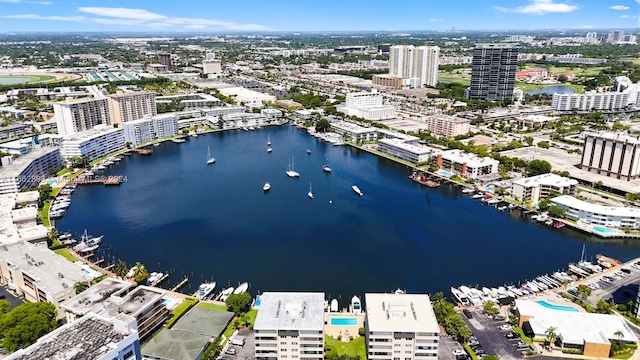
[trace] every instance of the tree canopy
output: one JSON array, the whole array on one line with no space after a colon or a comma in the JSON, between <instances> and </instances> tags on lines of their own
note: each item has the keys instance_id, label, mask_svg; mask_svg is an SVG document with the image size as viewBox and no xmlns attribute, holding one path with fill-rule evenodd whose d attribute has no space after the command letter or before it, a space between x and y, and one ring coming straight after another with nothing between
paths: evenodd
<instances>
[{"instance_id":1,"label":"tree canopy","mask_svg":"<svg viewBox=\"0 0 640 360\"><path fill-rule=\"evenodd\" d=\"M232 294L226 299L225 303L227 306L228 310L233 312L238 315L247 310L251 302L252 298L249 293L246 292L241 294Z\"/></svg>"},{"instance_id":2,"label":"tree canopy","mask_svg":"<svg viewBox=\"0 0 640 360\"><path fill-rule=\"evenodd\" d=\"M37 341L37 339L53 330L57 327L57 312L54 305L49 303L40 302L36 303L26 303L15 308L0 317L0 335L2 347L12 352L22 348L26 348Z\"/></svg>"},{"instance_id":3,"label":"tree canopy","mask_svg":"<svg viewBox=\"0 0 640 360\"><path fill-rule=\"evenodd\" d=\"M534 176L543 174L551 172L551 164L548 162L544 160L534 159L535 160L531 160L526 166L526 169L528 176Z\"/></svg>"}]
</instances>

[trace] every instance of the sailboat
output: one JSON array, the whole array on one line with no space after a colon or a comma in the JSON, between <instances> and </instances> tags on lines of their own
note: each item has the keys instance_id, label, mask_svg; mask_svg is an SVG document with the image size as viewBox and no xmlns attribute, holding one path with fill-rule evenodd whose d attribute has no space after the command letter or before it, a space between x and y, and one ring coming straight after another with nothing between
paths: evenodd
<instances>
[{"instance_id":1,"label":"sailboat","mask_svg":"<svg viewBox=\"0 0 640 360\"><path fill-rule=\"evenodd\" d=\"M313 199L314 195L313 197L311 182L310 181L310 186L309 190L308 195L309 198Z\"/></svg>"},{"instance_id":2,"label":"sailboat","mask_svg":"<svg viewBox=\"0 0 640 360\"><path fill-rule=\"evenodd\" d=\"M292 160L290 163L287 171L286 172L287 176L294 178L300 176L300 174L294 170L294 161L292 156Z\"/></svg>"},{"instance_id":3,"label":"sailboat","mask_svg":"<svg viewBox=\"0 0 640 360\"><path fill-rule=\"evenodd\" d=\"M267 152L270 153L272 152L272 148L270 146L267 148Z\"/></svg>"},{"instance_id":4,"label":"sailboat","mask_svg":"<svg viewBox=\"0 0 640 360\"><path fill-rule=\"evenodd\" d=\"M268 134L268 136L267 145L270 146L271 144L270 138Z\"/></svg>"},{"instance_id":5,"label":"sailboat","mask_svg":"<svg viewBox=\"0 0 640 360\"><path fill-rule=\"evenodd\" d=\"M207 163L208 165L211 164L215 163L216 159L212 157L211 158L210 147L208 147L208 153L207 160L208 158Z\"/></svg>"}]
</instances>

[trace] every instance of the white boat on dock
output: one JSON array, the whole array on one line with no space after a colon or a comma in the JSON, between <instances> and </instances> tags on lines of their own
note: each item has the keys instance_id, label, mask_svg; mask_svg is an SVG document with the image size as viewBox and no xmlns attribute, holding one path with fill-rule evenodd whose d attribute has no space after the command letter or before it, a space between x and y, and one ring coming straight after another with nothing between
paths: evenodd
<instances>
[{"instance_id":1,"label":"white boat on dock","mask_svg":"<svg viewBox=\"0 0 640 360\"><path fill-rule=\"evenodd\" d=\"M195 296L197 298L200 300L206 300L211 294L215 288L216 284L215 280L214 282L208 283L207 282L203 283L199 286Z\"/></svg>"},{"instance_id":2,"label":"white boat on dock","mask_svg":"<svg viewBox=\"0 0 640 360\"><path fill-rule=\"evenodd\" d=\"M470 305L470 302L466 294L456 288L452 287L450 288L453 300L460 304L464 306L466 306Z\"/></svg>"},{"instance_id":3,"label":"white boat on dock","mask_svg":"<svg viewBox=\"0 0 640 360\"><path fill-rule=\"evenodd\" d=\"M172 142L180 144L181 143L187 142L186 141L186 140L179 138L174 138L176 139L172 139Z\"/></svg>"},{"instance_id":4,"label":"white boat on dock","mask_svg":"<svg viewBox=\"0 0 640 360\"><path fill-rule=\"evenodd\" d=\"M234 287L229 287L225 289L221 292L221 296L220 299L221 301L225 301L229 296L229 295L233 294L234 290Z\"/></svg>"},{"instance_id":5,"label":"white boat on dock","mask_svg":"<svg viewBox=\"0 0 640 360\"><path fill-rule=\"evenodd\" d=\"M244 283L239 284L237 288L233 291L233 294L241 294L247 291L248 289L248 283L246 282L242 282Z\"/></svg>"}]
</instances>

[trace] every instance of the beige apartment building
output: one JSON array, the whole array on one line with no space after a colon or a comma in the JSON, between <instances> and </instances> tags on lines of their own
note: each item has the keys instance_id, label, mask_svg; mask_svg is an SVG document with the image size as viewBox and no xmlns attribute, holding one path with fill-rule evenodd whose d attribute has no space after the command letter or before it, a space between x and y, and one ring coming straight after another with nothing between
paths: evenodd
<instances>
[{"instance_id":1,"label":"beige apartment building","mask_svg":"<svg viewBox=\"0 0 640 360\"><path fill-rule=\"evenodd\" d=\"M640 178L640 139L636 136L629 135L625 133L605 132L585 134L584 144L581 161L581 168L590 172L622 180L631 181Z\"/></svg>"},{"instance_id":2,"label":"beige apartment building","mask_svg":"<svg viewBox=\"0 0 640 360\"><path fill-rule=\"evenodd\" d=\"M468 119L447 115L433 115L426 118L429 130L434 136L440 136L453 137L466 134L470 131L470 120Z\"/></svg>"},{"instance_id":3,"label":"beige apartment building","mask_svg":"<svg viewBox=\"0 0 640 360\"><path fill-rule=\"evenodd\" d=\"M134 92L127 92L110 95L108 98L109 109L111 116L111 122L121 128L121 123L138 120L143 118L148 115L154 116L157 115L157 111L153 93L145 91L138 91Z\"/></svg>"}]
</instances>

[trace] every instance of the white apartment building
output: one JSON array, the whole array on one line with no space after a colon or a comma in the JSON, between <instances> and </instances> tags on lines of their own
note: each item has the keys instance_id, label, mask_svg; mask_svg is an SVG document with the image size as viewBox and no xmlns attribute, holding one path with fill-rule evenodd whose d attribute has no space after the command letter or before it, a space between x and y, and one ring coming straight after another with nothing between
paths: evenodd
<instances>
[{"instance_id":1,"label":"white apartment building","mask_svg":"<svg viewBox=\"0 0 640 360\"><path fill-rule=\"evenodd\" d=\"M139 120L149 115L153 116L157 114L156 106L153 93L146 91L131 91L109 95L108 100L111 122L113 124L119 125L125 122Z\"/></svg>"},{"instance_id":2,"label":"white apartment building","mask_svg":"<svg viewBox=\"0 0 640 360\"><path fill-rule=\"evenodd\" d=\"M121 314L116 318L109 320L94 314L90 314L74 322L66 324L38 339L37 342L26 348L15 351L4 360L58 359L71 359L76 358L81 354L81 359L94 360L141 360L140 343L135 319L125 314Z\"/></svg>"},{"instance_id":3,"label":"white apartment building","mask_svg":"<svg viewBox=\"0 0 640 360\"><path fill-rule=\"evenodd\" d=\"M104 125L102 126L96 126L94 129L66 136L63 140L61 147L61 154L64 159L68 159L74 157L88 157L91 161L125 148L125 143L123 130Z\"/></svg>"},{"instance_id":4,"label":"white apartment building","mask_svg":"<svg viewBox=\"0 0 640 360\"><path fill-rule=\"evenodd\" d=\"M476 178L481 175L493 174L498 172L499 161L488 157L481 158L476 155L471 153L467 153L462 150L447 150L437 154L437 164L438 168L460 176L463 178Z\"/></svg>"},{"instance_id":5,"label":"white apartment building","mask_svg":"<svg viewBox=\"0 0 640 360\"><path fill-rule=\"evenodd\" d=\"M582 94L566 94L554 93L551 106L555 111L570 111L574 109L581 111L601 110L602 111L614 111L623 109L629 106L635 106L640 104L640 99L638 95L640 92L640 86L631 82L627 77L617 77L614 83L614 91L604 92L588 91Z\"/></svg>"},{"instance_id":6,"label":"white apartment building","mask_svg":"<svg viewBox=\"0 0 640 360\"><path fill-rule=\"evenodd\" d=\"M438 114L440 115L432 115L427 117L426 120L428 124L428 128L432 135L437 136L455 137L455 136L467 134L470 130L470 121L469 119L448 115Z\"/></svg>"},{"instance_id":7,"label":"white apartment building","mask_svg":"<svg viewBox=\"0 0 640 360\"><path fill-rule=\"evenodd\" d=\"M16 159L12 159L11 163L5 166L0 167L0 195L5 194L17 193L25 186L29 188L37 186L43 180L48 176L48 170L52 168L61 169L62 165L62 157L59 149L50 147L37 148L22 156Z\"/></svg>"},{"instance_id":8,"label":"white apartment building","mask_svg":"<svg viewBox=\"0 0 640 360\"><path fill-rule=\"evenodd\" d=\"M436 359L438 354L439 335L440 329L431 305L429 296L425 294L377 294L367 293L365 296L366 312L365 329L368 360L405 360Z\"/></svg>"},{"instance_id":9,"label":"white apartment building","mask_svg":"<svg viewBox=\"0 0 640 360\"><path fill-rule=\"evenodd\" d=\"M164 138L171 136L177 135L179 131L178 126L177 117L173 114L163 114L152 117L152 124L154 136L159 139Z\"/></svg>"},{"instance_id":10,"label":"white apartment building","mask_svg":"<svg viewBox=\"0 0 640 360\"><path fill-rule=\"evenodd\" d=\"M434 154L434 150L428 147L409 143L401 139L396 139L384 138L378 140L378 151L412 163L416 163L428 161Z\"/></svg>"},{"instance_id":11,"label":"white apartment building","mask_svg":"<svg viewBox=\"0 0 640 360\"><path fill-rule=\"evenodd\" d=\"M38 223L38 215L39 191L29 191L4 195L0 195L0 232L3 236L0 239L0 246L2 246L14 243L24 241L39 245L48 246L48 229L44 226Z\"/></svg>"},{"instance_id":12,"label":"white apartment building","mask_svg":"<svg viewBox=\"0 0 640 360\"><path fill-rule=\"evenodd\" d=\"M565 216L576 221L586 224L597 226L613 228L621 228L640 229L640 209L629 207L621 207L607 206L589 203L568 195L563 195L550 200L552 204L565 210Z\"/></svg>"},{"instance_id":13,"label":"white apartment building","mask_svg":"<svg viewBox=\"0 0 640 360\"><path fill-rule=\"evenodd\" d=\"M636 136L632 136L625 133L605 132L599 132L595 133L586 133L585 136L582 156L580 164L582 169L594 173L618 179L630 181L640 178L640 139Z\"/></svg>"},{"instance_id":14,"label":"white apartment building","mask_svg":"<svg viewBox=\"0 0 640 360\"><path fill-rule=\"evenodd\" d=\"M74 285L78 282L89 282L102 274L94 271L87 271L81 266L70 262L62 256L55 253L46 247L35 245L25 241L22 241L0 247L0 281L30 302L48 302L55 305L60 320L65 317L64 311L60 308L60 304L76 295Z\"/></svg>"},{"instance_id":15,"label":"white apartment building","mask_svg":"<svg viewBox=\"0 0 640 360\"><path fill-rule=\"evenodd\" d=\"M260 360L322 360L324 356L324 293L265 292L261 296L261 304L254 324L255 342L255 359Z\"/></svg>"},{"instance_id":16,"label":"white apartment building","mask_svg":"<svg viewBox=\"0 0 640 360\"><path fill-rule=\"evenodd\" d=\"M390 47L390 57L389 64L390 70L389 75L401 78L417 78L417 86L436 86L438 81L439 53L439 47L435 46L422 46L416 47L412 45L395 45Z\"/></svg>"},{"instance_id":17,"label":"white apartment building","mask_svg":"<svg viewBox=\"0 0 640 360\"><path fill-rule=\"evenodd\" d=\"M346 96L346 100L344 106L338 106L337 110L344 113L349 116L354 116L370 120L379 120L392 118L396 116L395 107L383 105L383 96L374 89L370 92L364 92L348 93Z\"/></svg>"},{"instance_id":18,"label":"white apartment building","mask_svg":"<svg viewBox=\"0 0 640 360\"><path fill-rule=\"evenodd\" d=\"M126 143L130 143L135 146L141 143L148 142L155 138L151 119L142 119L138 120L130 121L122 123L122 126L124 137Z\"/></svg>"},{"instance_id":19,"label":"white apartment building","mask_svg":"<svg viewBox=\"0 0 640 360\"><path fill-rule=\"evenodd\" d=\"M512 195L524 201L530 201L534 203L549 196L552 191L556 192L560 194L575 196L577 193L578 180L563 177L552 173L548 173L526 178L519 179L512 182L511 191Z\"/></svg>"},{"instance_id":20,"label":"white apartment building","mask_svg":"<svg viewBox=\"0 0 640 360\"><path fill-rule=\"evenodd\" d=\"M89 130L98 125L102 124L111 125L111 121L108 102L107 98L89 98L74 100L69 100L58 103L54 103L53 107L56 119L58 134L63 135L67 135L83 131Z\"/></svg>"},{"instance_id":21,"label":"white apartment building","mask_svg":"<svg viewBox=\"0 0 640 360\"><path fill-rule=\"evenodd\" d=\"M331 122L331 130L339 135L348 137L351 141L362 142L377 140L378 136L377 128L373 127L363 127L352 123L341 121Z\"/></svg>"}]
</instances>

